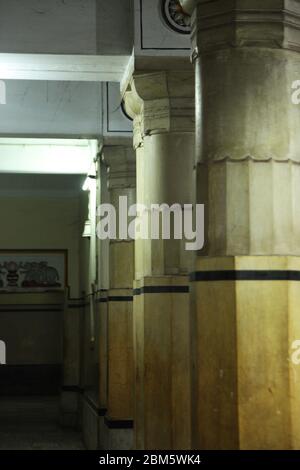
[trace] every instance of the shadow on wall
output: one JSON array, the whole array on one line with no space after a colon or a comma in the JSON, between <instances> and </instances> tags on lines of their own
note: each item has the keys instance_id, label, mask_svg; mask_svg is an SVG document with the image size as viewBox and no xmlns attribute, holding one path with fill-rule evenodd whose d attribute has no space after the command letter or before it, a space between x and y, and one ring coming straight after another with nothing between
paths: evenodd
<instances>
[{"instance_id":1,"label":"shadow on wall","mask_svg":"<svg viewBox=\"0 0 300 470\"><path fill-rule=\"evenodd\" d=\"M59 395L62 381L62 348L64 292L63 292L31 293L0 293L0 328L2 340L0 344L0 353L6 353L6 365L0 366L0 396L34 395Z\"/></svg>"}]
</instances>

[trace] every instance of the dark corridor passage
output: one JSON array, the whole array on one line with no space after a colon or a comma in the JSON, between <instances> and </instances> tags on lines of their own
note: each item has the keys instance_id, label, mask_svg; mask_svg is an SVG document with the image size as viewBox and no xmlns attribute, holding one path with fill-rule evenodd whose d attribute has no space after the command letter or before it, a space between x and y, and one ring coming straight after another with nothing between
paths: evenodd
<instances>
[{"instance_id":1,"label":"dark corridor passage","mask_svg":"<svg viewBox=\"0 0 300 470\"><path fill-rule=\"evenodd\" d=\"M59 425L59 396L20 396L16 397L0 397L0 450L84 450L80 433L72 430L64 429Z\"/></svg>"},{"instance_id":2,"label":"dark corridor passage","mask_svg":"<svg viewBox=\"0 0 300 470\"><path fill-rule=\"evenodd\" d=\"M7 290L0 293L0 326L1 336L6 345L6 364L0 367L0 450L83 450L83 446L80 433L75 425L71 429L62 426L62 397L61 393L63 380L63 327L65 290L57 290L38 292L20 292Z\"/></svg>"}]
</instances>

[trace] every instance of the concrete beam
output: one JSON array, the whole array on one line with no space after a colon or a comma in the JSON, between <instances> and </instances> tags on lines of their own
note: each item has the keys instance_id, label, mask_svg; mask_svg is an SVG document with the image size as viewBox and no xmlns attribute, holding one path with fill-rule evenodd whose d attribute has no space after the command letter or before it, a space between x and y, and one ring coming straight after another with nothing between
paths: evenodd
<instances>
[{"instance_id":1,"label":"concrete beam","mask_svg":"<svg viewBox=\"0 0 300 470\"><path fill-rule=\"evenodd\" d=\"M97 153L98 144L96 140L67 139L30 139L8 138L0 138L0 173L21 173L54 174L87 174L90 168L91 164Z\"/></svg>"},{"instance_id":2,"label":"concrete beam","mask_svg":"<svg viewBox=\"0 0 300 470\"><path fill-rule=\"evenodd\" d=\"M4 53L0 55L0 79L41 80L74 81L92 81L115 82L120 82L123 75L126 69L130 56L122 56L118 55L108 56L63 55L35 54L8 54Z\"/></svg>"}]
</instances>

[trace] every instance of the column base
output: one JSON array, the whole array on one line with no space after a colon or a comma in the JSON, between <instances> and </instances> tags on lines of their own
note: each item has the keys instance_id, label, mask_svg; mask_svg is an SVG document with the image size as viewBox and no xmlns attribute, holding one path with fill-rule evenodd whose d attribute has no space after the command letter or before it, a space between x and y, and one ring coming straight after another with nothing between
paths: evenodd
<instances>
[{"instance_id":1,"label":"column base","mask_svg":"<svg viewBox=\"0 0 300 470\"><path fill-rule=\"evenodd\" d=\"M99 449L108 450L132 450L133 446L133 420L112 420L105 416L99 418L100 442Z\"/></svg>"},{"instance_id":2,"label":"column base","mask_svg":"<svg viewBox=\"0 0 300 470\"><path fill-rule=\"evenodd\" d=\"M132 289L110 289L108 293L108 395L107 402L108 414L112 419L119 420L127 420L132 419L133 411L133 381L134 377L133 370L133 333L132 318L133 302Z\"/></svg>"},{"instance_id":3,"label":"column base","mask_svg":"<svg viewBox=\"0 0 300 470\"><path fill-rule=\"evenodd\" d=\"M238 256L234 257L198 258L197 271L192 276L194 310L192 323L195 369L193 376L193 408L195 412L193 423L193 447L200 449L300 449L300 366L293 364L291 347L293 342L300 338L299 308L300 302L300 258L289 256Z\"/></svg>"},{"instance_id":4,"label":"column base","mask_svg":"<svg viewBox=\"0 0 300 470\"><path fill-rule=\"evenodd\" d=\"M95 401L93 397L85 393L82 397L82 421L83 439L85 446L87 450L98 450L99 432L99 428L98 424L100 411L99 411L97 402Z\"/></svg>"},{"instance_id":5,"label":"column base","mask_svg":"<svg viewBox=\"0 0 300 470\"><path fill-rule=\"evenodd\" d=\"M140 449L189 449L191 445L190 411L190 341L189 318L189 285L187 276L165 276L161 277L146 277L134 283L134 323L136 403L135 414L135 448Z\"/></svg>"},{"instance_id":6,"label":"column base","mask_svg":"<svg viewBox=\"0 0 300 470\"><path fill-rule=\"evenodd\" d=\"M60 398L60 418L59 418L61 426L67 428L78 429L79 425L79 410L80 390L78 386L71 387L65 386L62 390Z\"/></svg>"}]
</instances>

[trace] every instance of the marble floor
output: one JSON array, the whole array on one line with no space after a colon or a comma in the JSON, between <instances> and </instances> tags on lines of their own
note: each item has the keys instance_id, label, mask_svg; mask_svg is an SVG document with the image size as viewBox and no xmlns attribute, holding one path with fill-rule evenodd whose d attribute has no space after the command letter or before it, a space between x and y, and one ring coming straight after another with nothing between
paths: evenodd
<instances>
[{"instance_id":1,"label":"marble floor","mask_svg":"<svg viewBox=\"0 0 300 470\"><path fill-rule=\"evenodd\" d=\"M59 398L55 397L24 397L10 398L0 397L0 450L84 450L80 433L75 431L63 429L58 425L59 417Z\"/></svg>"}]
</instances>

